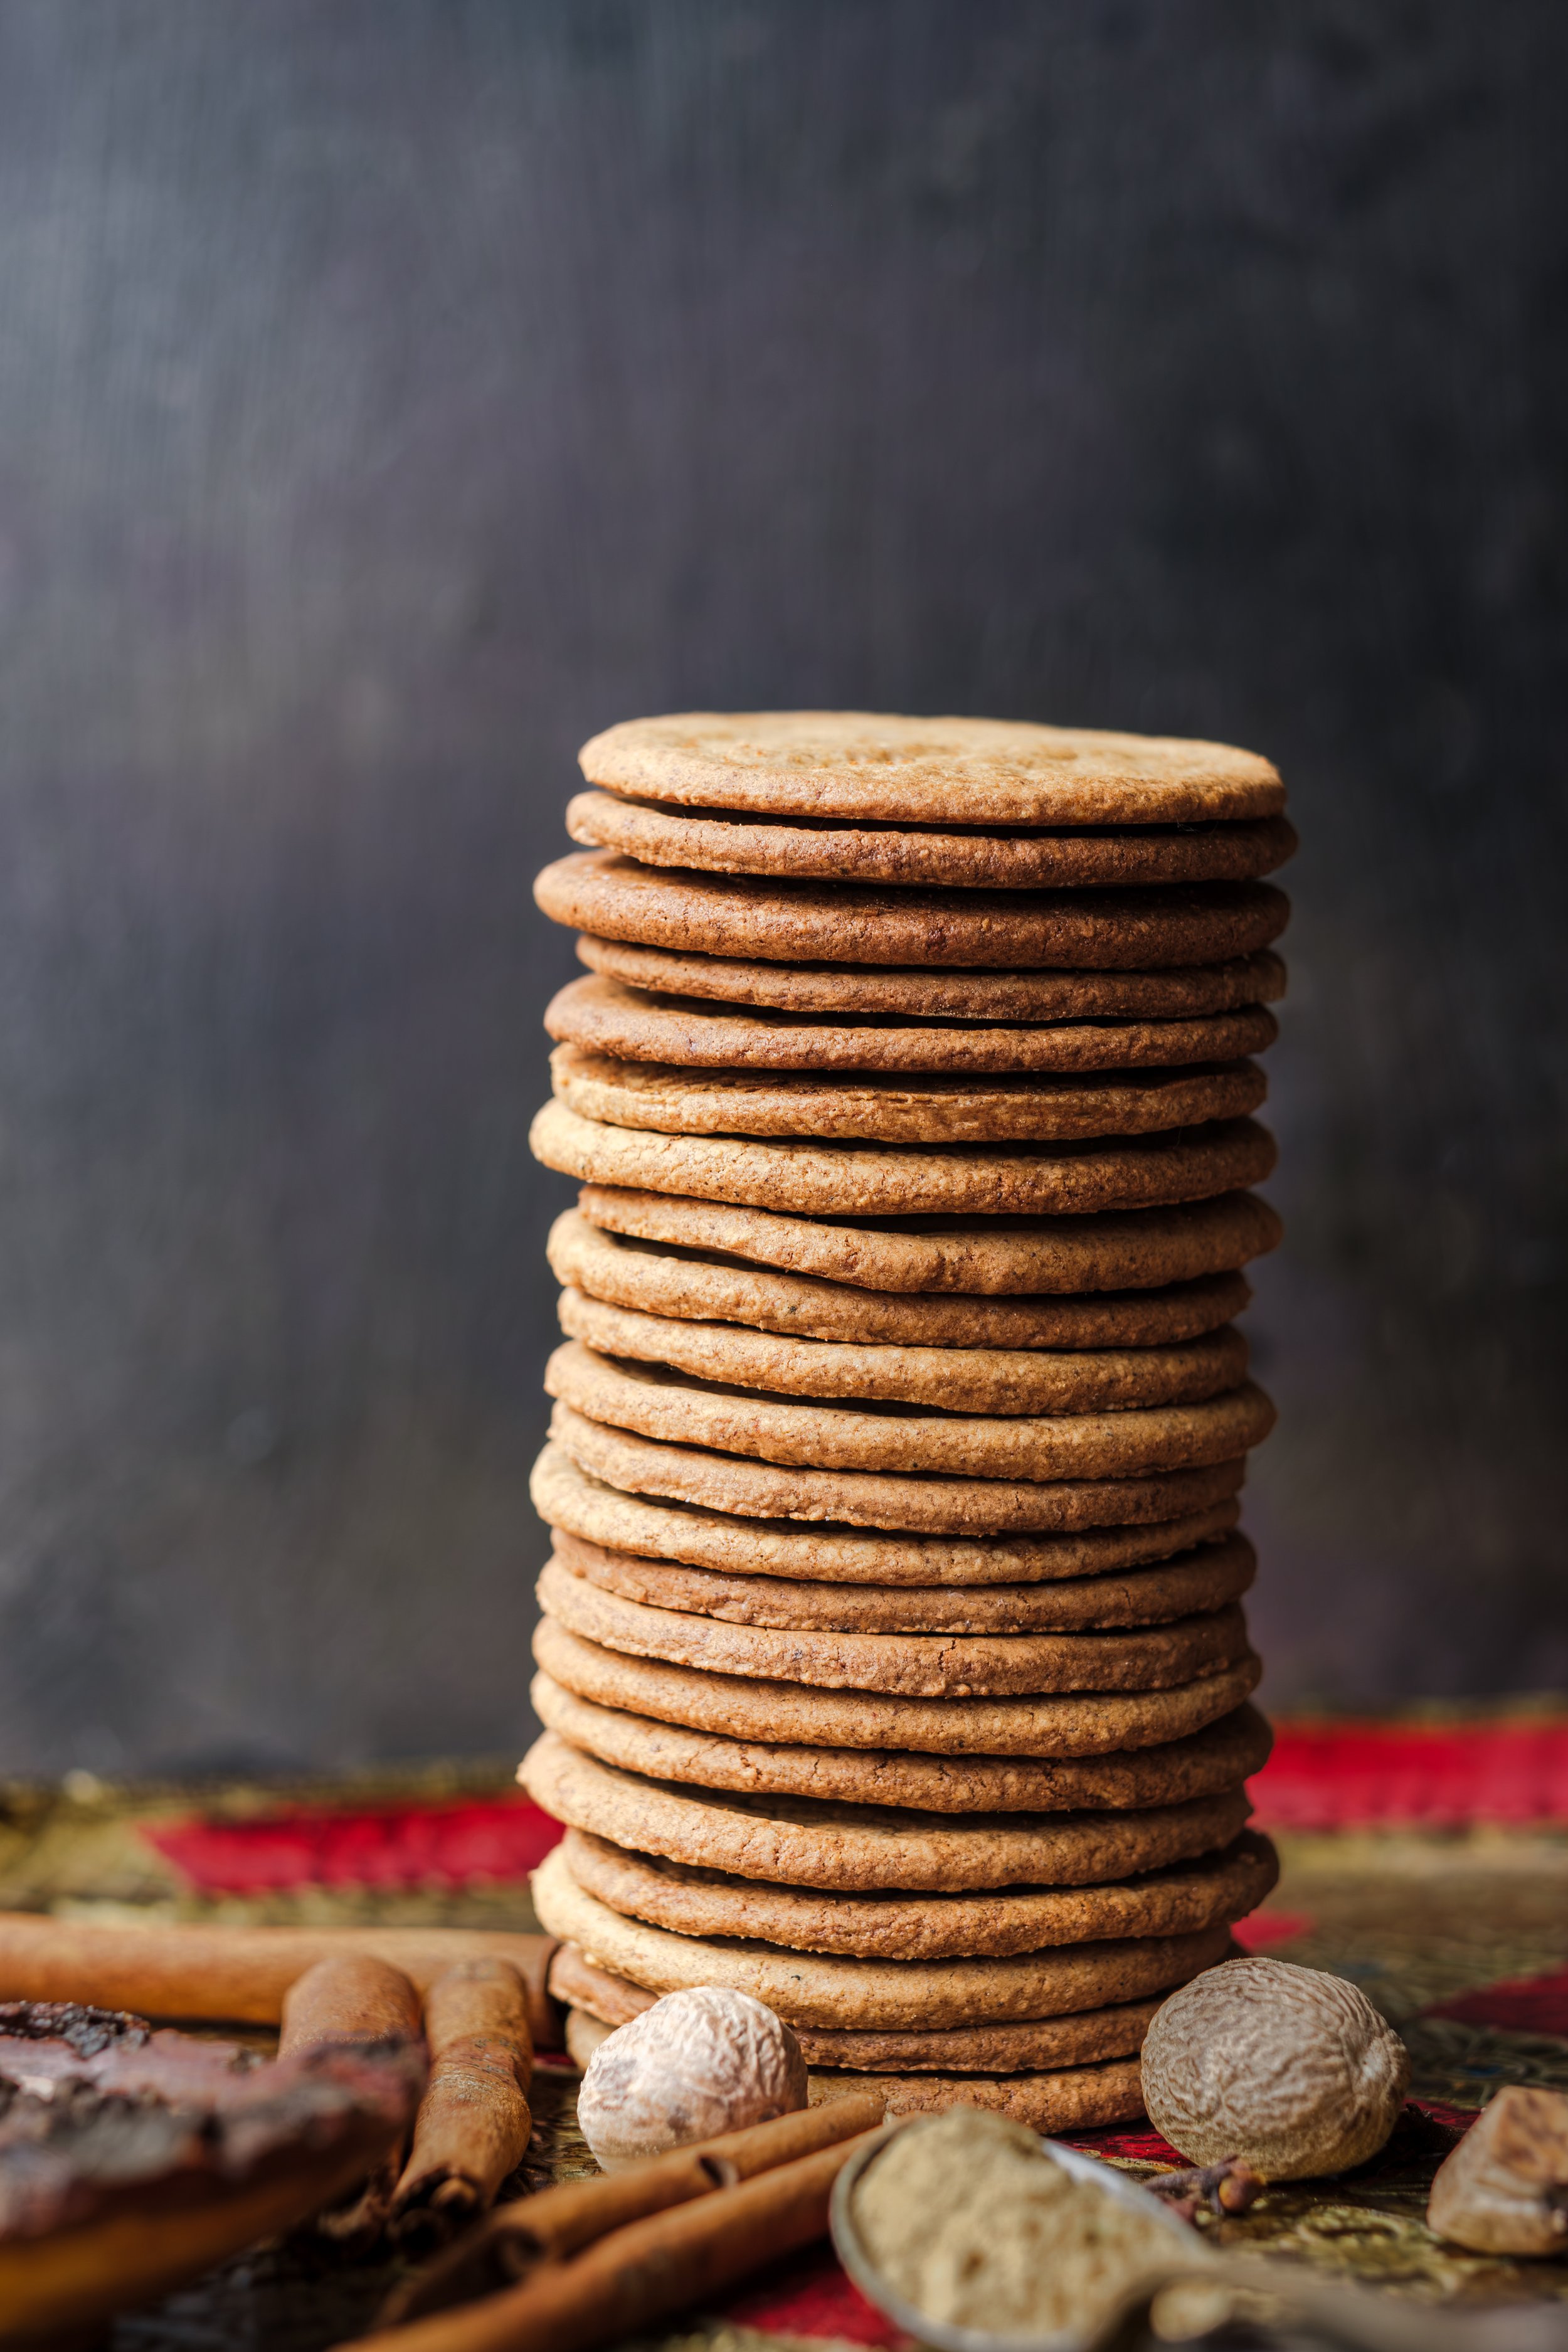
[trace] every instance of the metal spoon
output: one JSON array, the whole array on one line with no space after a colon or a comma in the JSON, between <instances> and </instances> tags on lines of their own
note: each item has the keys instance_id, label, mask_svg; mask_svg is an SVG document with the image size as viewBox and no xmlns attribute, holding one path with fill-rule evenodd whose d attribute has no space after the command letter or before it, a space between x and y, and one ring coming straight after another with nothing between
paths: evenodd
<instances>
[{"instance_id":1,"label":"metal spoon","mask_svg":"<svg viewBox=\"0 0 1568 2352\"><path fill-rule=\"evenodd\" d=\"M846 2271L861 2293L903 2333L938 2352L1134 2352L1159 2339L1150 2325L1153 2305L1175 2284L1215 2290L1215 2310L1202 2332L1230 2317L1233 2299L1266 2297L1274 2309L1266 2324L1307 2345L1343 2348L1342 2352L1562 2352L1568 2342L1568 2308L1561 2304L1456 2313L1355 2284L1317 2278L1300 2264L1282 2258L1217 2251L1125 2175L1060 2144L1043 2138L1041 2148L1068 2172L1164 2229L1171 2242L1170 2264L1147 2271L1110 2313L1081 2327L1037 2335L1005 2334L949 2325L926 2315L900 2296L880 2275L860 2235L853 2207L857 2183L908 2119L889 2123L844 2166L834 2186L829 2215L832 2241Z\"/></svg>"}]
</instances>

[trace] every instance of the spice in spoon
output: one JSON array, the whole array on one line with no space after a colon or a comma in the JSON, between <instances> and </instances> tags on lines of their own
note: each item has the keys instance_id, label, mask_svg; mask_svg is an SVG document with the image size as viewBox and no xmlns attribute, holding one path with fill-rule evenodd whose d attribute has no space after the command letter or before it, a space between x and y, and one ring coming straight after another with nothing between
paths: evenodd
<instances>
[{"instance_id":1,"label":"spice in spoon","mask_svg":"<svg viewBox=\"0 0 1568 2352\"><path fill-rule=\"evenodd\" d=\"M851 2211L860 2242L879 2273L897 2294L931 2320L1004 2335L1036 2336L1096 2325L1143 2276L1173 2267L1171 2224L1154 2209L1145 2218L1113 2195L1070 2174L1026 2127L988 2111L958 2107L908 2125L887 2143L855 2185Z\"/></svg>"}]
</instances>

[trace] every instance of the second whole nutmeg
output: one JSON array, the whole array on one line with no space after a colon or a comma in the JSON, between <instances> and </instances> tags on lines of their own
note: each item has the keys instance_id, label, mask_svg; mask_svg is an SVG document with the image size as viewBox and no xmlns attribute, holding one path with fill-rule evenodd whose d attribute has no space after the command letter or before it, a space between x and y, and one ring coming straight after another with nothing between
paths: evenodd
<instances>
[{"instance_id":1,"label":"second whole nutmeg","mask_svg":"<svg viewBox=\"0 0 1568 2352\"><path fill-rule=\"evenodd\" d=\"M1223 1963L1194 1979L1163 2003L1150 2026L1141 2058L1144 2100L1152 2122L1181 2154L1200 2166L1237 2156L1267 2179L1292 2179L1338 2174L1368 2160L1390 2137L1409 2079L1409 2059L1403 2043L1357 1988L1332 1975L1278 1960L1247 1958Z\"/></svg>"},{"instance_id":2,"label":"second whole nutmeg","mask_svg":"<svg viewBox=\"0 0 1568 2352\"><path fill-rule=\"evenodd\" d=\"M592 2152L605 2170L805 2108L809 2097L805 2063L796 2037L773 2011L750 1995L724 1988L702 1986L669 1993L600 2042L588 2060L578 2096L578 2124Z\"/></svg>"}]
</instances>

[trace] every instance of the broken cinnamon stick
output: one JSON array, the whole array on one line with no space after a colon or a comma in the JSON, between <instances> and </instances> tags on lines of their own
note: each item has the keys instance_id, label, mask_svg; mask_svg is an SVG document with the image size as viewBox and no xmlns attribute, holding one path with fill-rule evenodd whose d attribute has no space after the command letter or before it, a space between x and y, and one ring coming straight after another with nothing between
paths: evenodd
<instances>
[{"instance_id":1,"label":"broken cinnamon stick","mask_svg":"<svg viewBox=\"0 0 1568 2352\"><path fill-rule=\"evenodd\" d=\"M886 2108L882 2096L858 2093L645 2160L613 2175L561 2184L499 2208L466 2240L395 2289L381 2314L383 2328L514 2285L542 2261L561 2261L617 2229L879 2126Z\"/></svg>"},{"instance_id":2,"label":"broken cinnamon stick","mask_svg":"<svg viewBox=\"0 0 1568 2352\"><path fill-rule=\"evenodd\" d=\"M410 2220L422 2210L454 2223L487 2207L525 2154L531 2126L527 2095L533 2068L526 1990L514 1966L501 1958L464 1960L435 1980L426 1997L423 2022L430 2057L429 2078L416 2122L409 2158L392 2198L393 2218Z\"/></svg>"},{"instance_id":3,"label":"broken cinnamon stick","mask_svg":"<svg viewBox=\"0 0 1568 2352\"><path fill-rule=\"evenodd\" d=\"M865 2135L827 2147L757 2177L614 2230L569 2260L542 2262L519 2285L475 2303L359 2339L356 2352L583 2352L621 2338L731 2286L765 2263L825 2234L833 2182Z\"/></svg>"},{"instance_id":4,"label":"broken cinnamon stick","mask_svg":"<svg viewBox=\"0 0 1568 2352\"><path fill-rule=\"evenodd\" d=\"M63 1921L34 1913L0 1913L0 1988L9 1999L74 2001L165 2019L276 2024L289 1987L318 1960L339 1954L366 1952L401 1969L422 1993L446 1970L466 1958L500 1958L515 1965L528 1990L530 2025L536 2047L559 2046L559 2027L544 1982L558 1939L542 1936L478 1930L405 1928L312 1928Z\"/></svg>"}]
</instances>

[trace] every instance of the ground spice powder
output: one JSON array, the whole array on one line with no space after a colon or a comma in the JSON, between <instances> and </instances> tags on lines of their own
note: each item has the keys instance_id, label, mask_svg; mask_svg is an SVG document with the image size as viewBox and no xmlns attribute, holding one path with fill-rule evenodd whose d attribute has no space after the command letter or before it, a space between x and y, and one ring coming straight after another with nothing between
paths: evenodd
<instances>
[{"instance_id":1,"label":"ground spice powder","mask_svg":"<svg viewBox=\"0 0 1568 2352\"><path fill-rule=\"evenodd\" d=\"M959 2107L907 2126L887 2144L855 2186L852 2212L863 2246L880 2275L898 2294L931 2320L1002 2334L1035 2336L1093 2325L1149 2271L1170 2267L1173 2247L1169 2227L1155 2210L1146 2219L1058 2165L1028 2128L991 2113Z\"/></svg>"}]
</instances>

